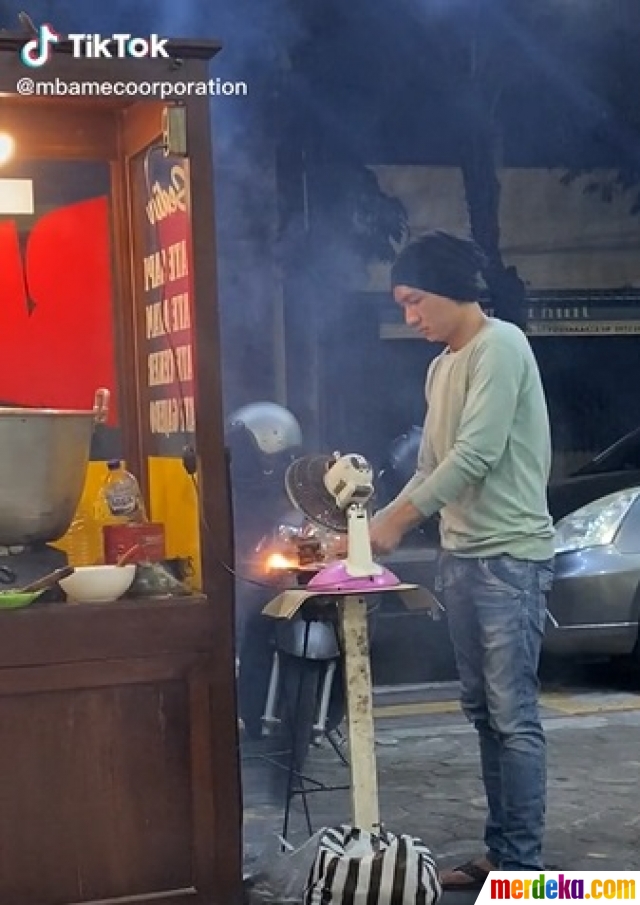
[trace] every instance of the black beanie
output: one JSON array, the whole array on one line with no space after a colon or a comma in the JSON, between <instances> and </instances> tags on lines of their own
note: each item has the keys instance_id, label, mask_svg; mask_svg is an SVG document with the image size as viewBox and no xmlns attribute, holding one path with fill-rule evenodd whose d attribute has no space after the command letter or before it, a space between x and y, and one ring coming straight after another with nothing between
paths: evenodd
<instances>
[{"instance_id":1,"label":"black beanie","mask_svg":"<svg viewBox=\"0 0 640 905\"><path fill-rule=\"evenodd\" d=\"M462 239L442 231L437 231L422 236L407 246L399 255L391 270L391 286L404 285L430 292L461 302L474 302L478 300L480 291L480 275L487 263L482 251L473 241Z\"/></svg>"}]
</instances>

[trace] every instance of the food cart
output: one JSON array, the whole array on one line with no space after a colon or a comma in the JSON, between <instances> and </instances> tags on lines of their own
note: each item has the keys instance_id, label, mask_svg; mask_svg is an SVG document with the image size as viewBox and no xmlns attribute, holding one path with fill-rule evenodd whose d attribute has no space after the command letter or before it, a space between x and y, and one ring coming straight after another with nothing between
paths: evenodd
<instances>
[{"instance_id":1,"label":"food cart","mask_svg":"<svg viewBox=\"0 0 640 905\"><path fill-rule=\"evenodd\" d=\"M108 420L101 437L109 453L92 452L82 496L90 500L103 476L106 457L121 456L139 480L152 521L164 525L166 556L193 561L193 574L184 595L121 599L109 604L36 603L24 609L0 612L0 902L4 905L68 905L141 902L168 905L233 905L241 900L241 806L235 698L231 516L224 445L217 300L210 93L183 87L206 84L217 44L185 41L168 43L169 58L79 59L68 41L58 43L45 67L29 70L19 55L28 36L0 32L0 132L14 143L13 163L0 169L0 194L16 190L16 210L0 208L0 330L3 337L0 394L2 404L61 410L90 409L98 386L112 391ZM58 85L56 94L37 89L25 97L21 78ZM16 475L29 472L27 463L15 463Z\"/></svg>"}]
</instances>

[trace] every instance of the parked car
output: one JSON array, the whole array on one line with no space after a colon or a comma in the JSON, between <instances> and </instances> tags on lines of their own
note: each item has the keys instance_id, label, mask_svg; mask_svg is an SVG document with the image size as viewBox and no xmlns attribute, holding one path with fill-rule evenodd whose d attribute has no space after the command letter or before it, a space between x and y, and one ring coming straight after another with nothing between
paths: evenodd
<instances>
[{"instance_id":1,"label":"parked car","mask_svg":"<svg viewBox=\"0 0 640 905\"><path fill-rule=\"evenodd\" d=\"M636 484L593 501L560 519L556 524L556 576L548 607L548 623L545 635L545 649L551 653L574 655L605 655L609 656L635 654L640 661L638 638L640 615L640 482L636 474Z\"/></svg>"},{"instance_id":2,"label":"parked car","mask_svg":"<svg viewBox=\"0 0 640 905\"><path fill-rule=\"evenodd\" d=\"M544 644L546 652L570 656L614 656L634 654L640 660L639 625L640 621L640 429L635 429L572 474L548 486L549 505L556 527L556 578L548 606L548 621ZM411 535L399 550L385 562L405 580L420 583L437 593L435 585L439 540L436 520L432 519ZM420 435L420 428L413 428L395 442L388 460L381 471L382 497L394 495L415 468Z\"/></svg>"},{"instance_id":3,"label":"parked car","mask_svg":"<svg viewBox=\"0 0 640 905\"><path fill-rule=\"evenodd\" d=\"M548 493L550 512L556 521L593 501L606 496L616 491L640 485L640 427L624 436L573 473L566 477L550 484Z\"/></svg>"},{"instance_id":4,"label":"parked car","mask_svg":"<svg viewBox=\"0 0 640 905\"><path fill-rule=\"evenodd\" d=\"M549 508L555 522L579 508L616 491L640 484L640 427L624 436L571 474L549 484L548 492ZM382 506L395 495L409 479L415 470L422 431L421 427L414 425L405 433L394 440L386 459L380 468L378 495L379 502ZM431 520L420 528L430 538L437 538L437 521Z\"/></svg>"}]
</instances>

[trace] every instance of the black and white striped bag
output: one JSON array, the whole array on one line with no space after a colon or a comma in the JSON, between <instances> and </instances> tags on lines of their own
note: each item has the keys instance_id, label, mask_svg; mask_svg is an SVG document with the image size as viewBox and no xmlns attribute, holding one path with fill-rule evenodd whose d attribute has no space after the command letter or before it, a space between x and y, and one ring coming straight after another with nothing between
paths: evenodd
<instances>
[{"instance_id":1,"label":"black and white striped bag","mask_svg":"<svg viewBox=\"0 0 640 905\"><path fill-rule=\"evenodd\" d=\"M311 869L302 905L434 905L440 898L442 890L435 861L431 853L421 840L407 835L395 836L384 831L376 834L346 825L325 830L320 838L317 855Z\"/></svg>"}]
</instances>

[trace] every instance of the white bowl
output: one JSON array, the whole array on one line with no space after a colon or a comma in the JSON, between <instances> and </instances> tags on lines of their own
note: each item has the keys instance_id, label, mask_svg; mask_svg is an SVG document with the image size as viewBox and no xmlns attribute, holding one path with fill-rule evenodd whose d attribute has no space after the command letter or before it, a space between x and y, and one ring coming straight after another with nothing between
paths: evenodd
<instances>
[{"instance_id":1,"label":"white bowl","mask_svg":"<svg viewBox=\"0 0 640 905\"><path fill-rule=\"evenodd\" d=\"M136 564L129 564L124 566L106 565L79 567L68 577L60 580L59 584L70 602L81 603L108 603L116 600L125 594L132 584L136 573Z\"/></svg>"}]
</instances>

